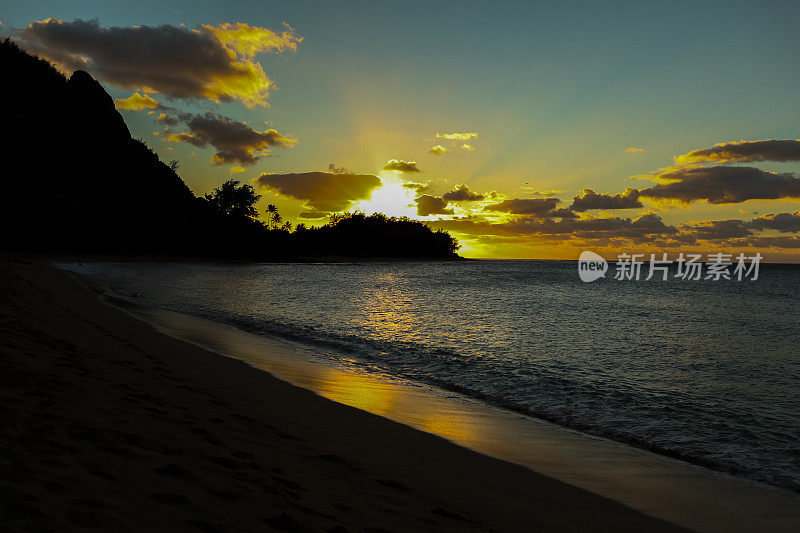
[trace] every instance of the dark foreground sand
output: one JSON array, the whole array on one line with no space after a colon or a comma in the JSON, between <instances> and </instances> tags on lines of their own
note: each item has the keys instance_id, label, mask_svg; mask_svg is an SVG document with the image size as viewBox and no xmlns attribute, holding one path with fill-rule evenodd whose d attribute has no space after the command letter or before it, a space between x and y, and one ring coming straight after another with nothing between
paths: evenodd
<instances>
[{"instance_id":1,"label":"dark foreground sand","mask_svg":"<svg viewBox=\"0 0 800 533\"><path fill-rule=\"evenodd\" d=\"M0 273L0 530L66 530L95 527L103 530L302 531L462 530L665 531L679 529L596 495L517 466L469 451L439 438L320 397L250 367L155 331L151 326L105 304L67 273L45 266L2 261Z\"/></svg>"}]
</instances>

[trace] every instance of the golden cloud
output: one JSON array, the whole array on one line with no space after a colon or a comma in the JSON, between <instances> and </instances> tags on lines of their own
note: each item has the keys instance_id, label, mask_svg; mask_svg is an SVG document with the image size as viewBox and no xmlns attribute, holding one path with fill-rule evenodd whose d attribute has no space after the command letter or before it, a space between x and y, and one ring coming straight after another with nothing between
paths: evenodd
<instances>
[{"instance_id":1,"label":"golden cloud","mask_svg":"<svg viewBox=\"0 0 800 533\"><path fill-rule=\"evenodd\" d=\"M202 25L201 27L216 37L237 55L252 57L261 52L273 50L289 50L296 52L297 46L304 38L294 35L294 29L284 22L284 30L280 35L266 28L251 26L245 23L223 23L218 26Z\"/></svg>"},{"instance_id":2,"label":"golden cloud","mask_svg":"<svg viewBox=\"0 0 800 533\"><path fill-rule=\"evenodd\" d=\"M265 106L273 83L255 58L258 53L294 51L301 40L287 24L280 35L270 29L239 23L225 23L218 26L200 25L193 29L169 25L121 27L100 27L98 21L76 19L71 22L51 18L31 23L19 33L19 43L25 48L53 62L64 71L86 70L108 83L123 88L151 93L157 92L173 98L205 98L216 102L238 100L248 107Z\"/></svg>"},{"instance_id":3,"label":"golden cloud","mask_svg":"<svg viewBox=\"0 0 800 533\"><path fill-rule=\"evenodd\" d=\"M146 94L143 95L138 92L136 92L129 97L122 99L115 99L115 105L117 109L131 110L136 111L148 109L157 109L161 107L161 105L158 101Z\"/></svg>"},{"instance_id":4,"label":"golden cloud","mask_svg":"<svg viewBox=\"0 0 800 533\"><path fill-rule=\"evenodd\" d=\"M394 159L390 159L386 164L383 169L385 171L397 171L406 173L409 172L418 172L422 171L417 167L417 162L413 161L407 161Z\"/></svg>"},{"instance_id":5,"label":"golden cloud","mask_svg":"<svg viewBox=\"0 0 800 533\"><path fill-rule=\"evenodd\" d=\"M457 132L453 132L451 133L437 133L436 138L451 140L458 140L467 141L478 137L478 132L465 132L461 133Z\"/></svg>"}]
</instances>

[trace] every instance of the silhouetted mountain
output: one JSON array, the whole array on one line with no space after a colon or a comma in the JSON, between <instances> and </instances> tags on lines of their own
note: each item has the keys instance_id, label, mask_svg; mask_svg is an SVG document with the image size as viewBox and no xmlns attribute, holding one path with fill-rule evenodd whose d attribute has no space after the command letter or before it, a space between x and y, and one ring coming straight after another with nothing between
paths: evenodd
<instances>
[{"instance_id":1,"label":"silhouetted mountain","mask_svg":"<svg viewBox=\"0 0 800 533\"><path fill-rule=\"evenodd\" d=\"M344 217L320 229L303 229L292 234L286 229L270 229L247 213L222 209L210 198L196 198L170 165L165 164L146 144L133 138L109 94L88 73L78 70L67 78L48 62L25 52L8 39L0 42L0 116L4 119L0 128L0 197L1 249L58 252L158 254L252 258L283 258L301 256L407 257L454 258L455 242L447 233L435 232L417 222L370 217Z\"/></svg>"}]
</instances>

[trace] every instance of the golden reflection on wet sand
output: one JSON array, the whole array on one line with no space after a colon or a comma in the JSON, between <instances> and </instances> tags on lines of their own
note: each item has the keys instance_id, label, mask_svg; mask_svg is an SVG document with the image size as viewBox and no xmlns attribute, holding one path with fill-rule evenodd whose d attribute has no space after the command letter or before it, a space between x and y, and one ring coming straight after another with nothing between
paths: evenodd
<instances>
[{"instance_id":1,"label":"golden reflection on wet sand","mask_svg":"<svg viewBox=\"0 0 800 533\"><path fill-rule=\"evenodd\" d=\"M791 531L792 525L800 522L800 495L716 472L598 437L593 437L539 420L517 414L451 393L364 369L276 339L248 333L229 326L173 312L142 307L123 300L107 297L111 303L148 322L161 331L218 353L241 360L290 383L311 390L328 399L376 414L442 437L477 451L526 466L544 474L608 497L651 515L694 529L709 531L747 531L755 522L767 530Z\"/></svg>"}]
</instances>

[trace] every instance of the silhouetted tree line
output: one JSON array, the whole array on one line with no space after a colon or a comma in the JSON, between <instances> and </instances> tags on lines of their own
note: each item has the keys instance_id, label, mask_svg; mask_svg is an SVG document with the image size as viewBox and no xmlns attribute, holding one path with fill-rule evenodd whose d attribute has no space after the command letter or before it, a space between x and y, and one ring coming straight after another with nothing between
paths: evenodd
<instances>
[{"instance_id":1,"label":"silhouetted tree line","mask_svg":"<svg viewBox=\"0 0 800 533\"><path fill-rule=\"evenodd\" d=\"M269 242L273 256L300 257L339 256L344 257L441 258L456 257L458 242L446 232L432 230L424 224L405 218L388 217L382 214L345 213L332 215L328 223L320 227L310 227L300 224L292 231L291 223L283 221L275 205L269 204L266 211L266 222L257 221L256 202L261 198L250 185L242 184L235 180L228 180L205 197L208 207L219 220L217 224L231 224L244 233L246 227L255 233L254 244ZM250 254L258 256L258 250L248 248Z\"/></svg>"},{"instance_id":2,"label":"silhouetted tree line","mask_svg":"<svg viewBox=\"0 0 800 533\"><path fill-rule=\"evenodd\" d=\"M330 256L353 257L448 258L456 257L457 243L448 233L436 232L416 221L358 214L335 215L328 224L319 228L296 227L282 220L277 208L271 204L265 214L266 222L258 220L255 205L259 197L252 187L230 179L205 197L196 197L177 174L177 161L166 165L143 141L132 139L126 124L103 87L84 71L75 71L68 79L48 62L21 50L8 39L0 42L0 172L0 249L24 251L184 255L252 259L282 259Z\"/></svg>"}]
</instances>

